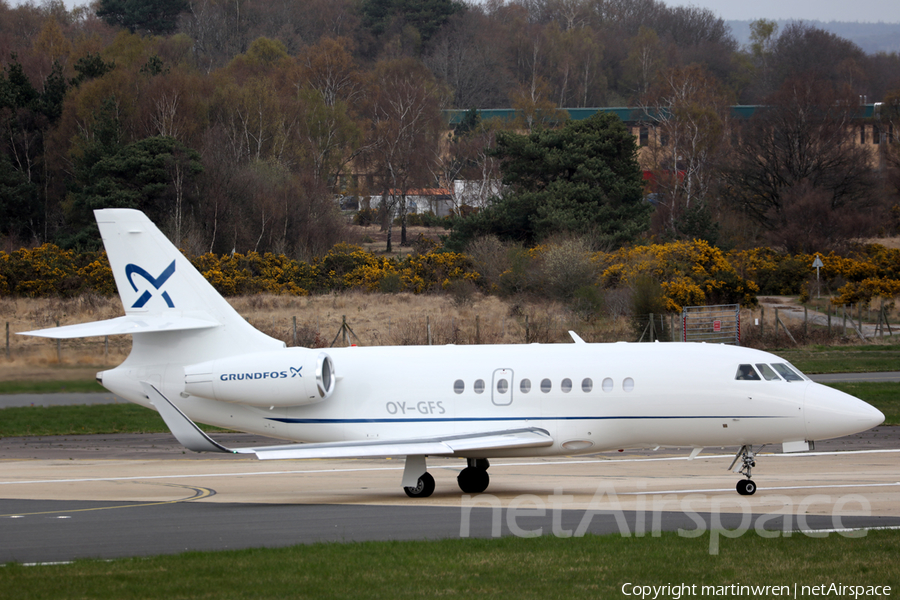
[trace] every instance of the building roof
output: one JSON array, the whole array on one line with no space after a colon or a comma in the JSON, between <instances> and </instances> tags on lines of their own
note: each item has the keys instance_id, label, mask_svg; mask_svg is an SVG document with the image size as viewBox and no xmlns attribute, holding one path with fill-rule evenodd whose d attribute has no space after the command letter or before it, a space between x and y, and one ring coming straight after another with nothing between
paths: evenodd
<instances>
[{"instance_id":1,"label":"building roof","mask_svg":"<svg viewBox=\"0 0 900 600\"><path fill-rule=\"evenodd\" d=\"M581 120L586 119L599 112L616 114L624 122L639 122L647 120L645 109L640 107L597 107L593 108L567 108L559 109L566 111L572 120ZM478 109L478 113L481 119L485 120L495 118L506 121L514 120L516 116L516 109L510 108L500 108L498 109ZM758 110L765 107L761 105L733 105L731 108L732 116L739 119L749 119ZM455 125L461 122L464 116L469 111L458 109L449 109L442 112L450 125ZM860 104L856 118L867 119L876 116L877 104Z\"/></svg>"}]
</instances>

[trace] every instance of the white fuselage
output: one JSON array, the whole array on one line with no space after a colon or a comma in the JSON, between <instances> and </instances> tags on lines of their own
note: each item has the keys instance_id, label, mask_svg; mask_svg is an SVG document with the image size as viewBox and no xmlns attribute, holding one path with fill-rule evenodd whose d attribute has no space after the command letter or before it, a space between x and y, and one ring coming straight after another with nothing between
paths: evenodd
<instances>
[{"instance_id":1,"label":"white fuselage","mask_svg":"<svg viewBox=\"0 0 900 600\"><path fill-rule=\"evenodd\" d=\"M177 399L179 408L191 419L223 427L301 442L322 442L439 437L531 427L546 429L555 441L548 447L495 450L490 456L526 456L585 453L624 448L667 446L694 447L770 444L826 439L863 431L881 422L881 413L856 398L804 379L798 381L736 380L739 364L784 363L778 356L752 349L696 343L575 344L484 346L362 347L322 349L291 348L277 351L277 361L297 365L325 352L333 361L336 378L332 395L314 404L266 406L266 391L276 384L267 378L255 380L245 402L215 400L185 393L184 365L136 365L131 359L118 368L101 374L104 386L136 403L148 404L138 382L156 380L168 397ZM244 376L269 371L248 353ZM220 385L228 385L229 374L218 374ZM273 352L258 355L273 363ZM283 372L275 365L270 372Z\"/></svg>"}]
</instances>

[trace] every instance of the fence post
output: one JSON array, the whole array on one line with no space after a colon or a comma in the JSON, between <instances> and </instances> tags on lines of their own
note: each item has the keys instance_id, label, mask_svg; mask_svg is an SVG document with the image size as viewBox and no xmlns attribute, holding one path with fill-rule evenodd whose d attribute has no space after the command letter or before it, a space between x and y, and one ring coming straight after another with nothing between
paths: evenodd
<instances>
[{"instance_id":1,"label":"fence post","mask_svg":"<svg viewBox=\"0 0 900 600\"><path fill-rule=\"evenodd\" d=\"M5 330L6 328L6 357L9 361L11 357L10 350L10 328L9 323L7 320Z\"/></svg>"},{"instance_id":2,"label":"fence post","mask_svg":"<svg viewBox=\"0 0 900 600\"><path fill-rule=\"evenodd\" d=\"M884 310L883 303L883 299L882 302L882 307L883 329L886 325L889 335L894 336L893 331L890 325L887 314Z\"/></svg>"},{"instance_id":3,"label":"fence post","mask_svg":"<svg viewBox=\"0 0 900 600\"><path fill-rule=\"evenodd\" d=\"M831 316L832 318L831 310L832 312L832 306L831 302L827 302L827 319L828 335L830 339L832 332L832 321Z\"/></svg>"},{"instance_id":4,"label":"fence post","mask_svg":"<svg viewBox=\"0 0 900 600\"><path fill-rule=\"evenodd\" d=\"M857 314L860 334L864 340L865 336L863 329L862 310L862 304L857 304L858 309Z\"/></svg>"},{"instance_id":5,"label":"fence post","mask_svg":"<svg viewBox=\"0 0 900 600\"><path fill-rule=\"evenodd\" d=\"M649 342L653 342L655 338L655 316L653 313L649 313Z\"/></svg>"},{"instance_id":6,"label":"fence post","mask_svg":"<svg viewBox=\"0 0 900 600\"><path fill-rule=\"evenodd\" d=\"M529 318L527 314L525 316L525 344L529 343Z\"/></svg>"},{"instance_id":7,"label":"fence post","mask_svg":"<svg viewBox=\"0 0 900 600\"><path fill-rule=\"evenodd\" d=\"M58 364L61 364L61 339L57 337L56 341L57 355L57 360ZM59 320L57 318L56 323L56 327L60 326Z\"/></svg>"},{"instance_id":8,"label":"fence post","mask_svg":"<svg viewBox=\"0 0 900 600\"><path fill-rule=\"evenodd\" d=\"M292 316L293 330L293 345L295 348L298 344L297 333L297 323L296 316Z\"/></svg>"},{"instance_id":9,"label":"fence post","mask_svg":"<svg viewBox=\"0 0 900 600\"><path fill-rule=\"evenodd\" d=\"M775 307L775 315L774 313L775 319L775 340L777 344L780 319L779 321L779 309Z\"/></svg>"},{"instance_id":10,"label":"fence post","mask_svg":"<svg viewBox=\"0 0 900 600\"><path fill-rule=\"evenodd\" d=\"M427 341L427 345L432 345L432 338L430 322L430 317L426 315L426 327Z\"/></svg>"},{"instance_id":11,"label":"fence post","mask_svg":"<svg viewBox=\"0 0 900 600\"><path fill-rule=\"evenodd\" d=\"M762 339L764 336L765 311L764 306L760 306L760 338Z\"/></svg>"},{"instance_id":12,"label":"fence post","mask_svg":"<svg viewBox=\"0 0 900 600\"><path fill-rule=\"evenodd\" d=\"M846 337L846 304L842 304L842 335Z\"/></svg>"},{"instance_id":13,"label":"fence post","mask_svg":"<svg viewBox=\"0 0 900 600\"><path fill-rule=\"evenodd\" d=\"M804 325L803 330L804 336L808 335L808 310L806 306L804 306Z\"/></svg>"},{"instance_id":14,"label":"fence post","mask_svg":"<svg viewBox=\"0 0 900 600\"><path fill-rule=\"evenodd\" d=\"M475 344L480 344L480 319L479 315L476 315L475 320Z\"/></svg>"}]
</instances>

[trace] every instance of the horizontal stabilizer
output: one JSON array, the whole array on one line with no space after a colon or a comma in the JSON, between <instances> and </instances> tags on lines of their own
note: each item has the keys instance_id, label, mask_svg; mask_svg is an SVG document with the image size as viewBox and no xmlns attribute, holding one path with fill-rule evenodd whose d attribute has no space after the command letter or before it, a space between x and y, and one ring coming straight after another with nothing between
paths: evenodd
<instances>
[{"instance_id":1,"label":"horizontal stabilizer","mask_svg":"<svg viewBox=\"0 0 900 600\"><path fill-rule=\"evenodd\" d=\"M528 428L457 435L440 438L429 438L386 440L366 440L325 443L312 443L277 445L253 448L230 449L214 441L163 395L151 383L141 382L145 392L179 442L187 448L197 452L224 452L242 454L256 454L257 458L264 460L276 459L352 458L410 455L440 455L451 456L456 454L489 450L547 446L552 445L553 440L547 431L539 428Z\"/></svg>"},{"instance_id":2,"label":"horizontal stabilizer","mask_svg":"<svg viewBox=\"0 0 900 600\"><path fill-rule=\"evenodd\" d=\"M156 332L190 330L203 329L217 327L220 323L210 320L163 314L154 316L125 316L106 320L24 332L18 334L49 338L60 339Z\"/></svg>"}]
</instances>

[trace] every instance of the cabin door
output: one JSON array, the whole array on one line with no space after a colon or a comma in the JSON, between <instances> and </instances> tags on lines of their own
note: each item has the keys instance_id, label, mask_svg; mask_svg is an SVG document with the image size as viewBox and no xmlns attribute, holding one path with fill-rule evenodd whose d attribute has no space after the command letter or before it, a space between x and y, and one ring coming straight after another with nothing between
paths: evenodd
<instances>
[{"instance_id":1,"label":"cabin door","mask_svg":"<svg viewBox=\"0 0 900 600\"><path fill-rule=\"evenodd\" d=\"M513 371L510 369L496 369L493 374L491 392L492 402L498 406L506 406L511 404L513 399Z\"/></svg>"}]
</instances>

